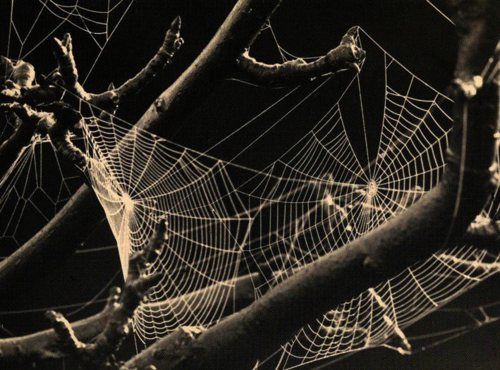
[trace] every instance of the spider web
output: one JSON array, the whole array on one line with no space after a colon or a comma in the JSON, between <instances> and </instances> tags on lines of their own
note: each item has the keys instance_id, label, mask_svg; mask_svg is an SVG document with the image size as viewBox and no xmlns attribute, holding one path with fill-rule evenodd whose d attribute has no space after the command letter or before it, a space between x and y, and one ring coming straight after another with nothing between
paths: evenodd
<instances>
[{"instance_id":1,"label":"spider web","mask_svg":"<svg viewBox=\"0 0 500 370\"><path fill-rule=\"evenodd\" d=\"M403 211L438 183L444 169L447 137L452 121L448 113L452 101L413 74L378 45L367 33L360 29L358 42L370 55L359 74L354 76L339 98L322 107L320 117L304 137L263 170L255 170L183 147L140 130L117 118L112 122L101 121L94 115L87 117L85 132L87 153L91 157L90 178L107 216L119 246L122 265L125 275L130 252L143 248L159 219L167 218L169 239L163 252L152 265L150 272L160 272L163 278L153 290L148 303L141 306L135 320L136 333L143 342L154 341L181 325L212 325L231 305L234 285L238 276L253 272L256 298L305 265L361 236ZM469 246L458 247L437 254L388 281L331 310L313 324L304 328L278 352L277 368L292 368L365 348L383 345L405 353L411 353L411 344L402 330L499 270L498 257ZM269 121L267 133L277 125L292 125L298 108L306 109L312 100L328 96L331 77L315 80L310 88L296 88L286 93L280 102L284 104L296 93L302 98L276 120ZM373 117L366 105L380 95L383 106L380 117ZM374 73L383 76L382 93L378 93L370 86ZM483 212L485 216L498 217L498 201L493 201ZM274 104L257 117L266 120ZM201 294L192 299L194 293L206 287Z\"/></svg>"},{"instance_id":2,"label":"spider web","mask_svg":"<svg viewBox=\"0 0 500 370\"><path fill-rule=\"evenodd\" d=\"M189 149L137 129L117 116L106 122L93 115L86 117L85 146L91 160L91 181L104 209L118 244L124 275L130 252L142 248L159 218L168 217L170 238L167 247L151 267L151 272L162 272L164 277L136 315L135 327L138 338L147 343L163 336L180 325L212 325L231 307L233 288L238 277L253 271L255 298L297 270L321 256L359 237L405 209L436 184L443 171L447 134L451 124L448 99L409 71L385 51L361 29L358 41L370 56L362 71L352 79L341 96L324 106L308 134L265 169L256 170ZM277 368L291 368L369 347L384 345L404 353L411 351L410 341L423 339L407 337L402 329L435 310L498 270L498 257L468 246L441 253L328 312L314 324L304 328L277 352ZM0 213L10 212L12 205L21 212L11 216L2 234L18 245L29 237L21 234L22 216L31 206L43 215L42 222L50 219L75 189L76 174L58 160L48 140L35 138L1 181ZM59 2L38 0L40 11L32 28L25 34L16 26L13 0L8 50L17 50L17 58L24 58L40 46L65 22L92 40L99 56L132 2L125 1L91 2L87 6L84 1ZM302 87L291 90L256 117L271 120L265 135L276 125L293 125L296 110L306 107L321 94L328 96L331 79L314 80L310 89ZM377 70L384 79L381 120L370 118L370 101L381 86L371 86L368 78ZM57 22L55 29L41 39L35 39L37 22L46 16ZM492 200L482 213L498 220L498 187ZM280 46L271 24L265 27L274 39L283 60L297 57ZM283 104L285 112L276 120L268 118L266 114ZM492 315L476 316L476 325L493 322ZM53 168L42 167L42 157L54 156ZM190 299L190 293L206 288L203 295ZM113 12L120 16L113 27L111 21ZM43 179L50 170L52 184ZM469 326L450 334L471 330ZM295 95L299 102L289 102Z\"/></svg>"}]
</instances>

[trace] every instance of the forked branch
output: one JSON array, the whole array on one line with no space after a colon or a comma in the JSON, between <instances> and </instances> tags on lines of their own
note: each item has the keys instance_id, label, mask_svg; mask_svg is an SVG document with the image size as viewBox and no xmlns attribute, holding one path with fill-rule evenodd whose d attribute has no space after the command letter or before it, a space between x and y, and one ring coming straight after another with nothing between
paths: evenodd
<instances>
[{"instance_id":1,"label":"forked branch","mask_svg":"<svg viewBox=\"0 0 500 370\"><path fill-rule=\"evenodd\" d=\"M461 69L473 72L480 65L486 64L485 52L475 52L463 47L459 51L456 76L465 76L454 81L451 89L455 94L454 122L447 154L447 166L441 182L432 190L404 212L366 235L310 264L271 290L250 306L230 316L192 340L175 360L156 358L148 348L125 364L124 368L146 368L146 364L161 369L251 368L257 360L265 358L292 336L299 329L330 309L394 276L408 267L459 240L465 232L470 223L482 208L493 186L493 160L498 144L495 133L498 128L498 89L494 78L471 75ZM474 35L478 35L477 42L491 52L495 49L496 38L487 37L491 32L477 32L476 26L491 28L497 25L493 22L482 22L490 8L483 0L462 1L457 11L466 15L458 26L465 31L460 37L474 39ZM156 349L169 342L168 337L155 344ZM468 62L462 65L465 52ZM301 307L291 311L290 307Z\"/></svg>"}]
</instances>

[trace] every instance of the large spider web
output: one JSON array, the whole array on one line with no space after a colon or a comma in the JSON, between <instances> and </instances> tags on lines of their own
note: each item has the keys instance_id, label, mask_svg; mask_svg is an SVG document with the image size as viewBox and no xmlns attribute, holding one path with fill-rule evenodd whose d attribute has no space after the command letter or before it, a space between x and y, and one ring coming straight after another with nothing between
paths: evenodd
<instances>
[{"instance_id":1,"label":"large spider web","mask_svg":"<svg viewBox=\"0 0 500 370\"><path fill-rule=\"evenodd\" d=\"M126 275L129 254L143 246L161 217L169 221L169 238L165 250L152 265L151 272L161 272L163 277L136 315L135 331L140 341L147 342L160 338L180 325L212 325L232 306L232 288L238 276L253 272L256 298L301 267L373 229L408 207L438 182L443 170L447 135L452 123L448 114L451 101L413 74L378 45L367 33L360 29L358 41L370 55L361 71L345 86L342 95L330 100L310 123L311 128L305 136L265 169L255 170L184 147L139 130L117 117L106 122L93 115L86 117L84 143L91 159L90 179L103 207L118 245L123 271ZM327 312L313 324L304 328L277 352L274 359L277 368L291 368L369 347L384 345L404 353L413 351L403 329L453 299L498 270L498 257L469 246L457 246L406 270L398 276ZM42 167L41 155L56 157L48 140L35 138L0 183L5 190L0 201L0 213L10 212L11 204L23 210L32 205L47 221L73 192L77 174L57 160L51 161L55 168ZM73 2L40 1L41 11L61 22L66 22L92 39L100 54L131 3L123 1L102 2L91 7ZM282 98L256 117L269 120L269 130L277 125L294 125L294 113L320 96L329 96L332 80L327 77L287 92ZM19 245L28 237L21 234L22 216L13 215L1 233ZM19 58L27 56L45 41L36 40L30 49L28 40L33 31L22 37L11 16L10 32L20 41ZM499 219L498 187L493 199L483 211L483 216ZM384 106L378 119L371 117L370 102L378 93ZM279 45L273 27L267 25L283 60L296 57ZM59 186L46 186L42 176L48 172L59 174ZM115 27L110 26L109 15L125 6ZM370 77L377 72L384 81L382 88L370 85ZM281 106L287 107L277 119L267 118L267 113ZM189 294L210 286L194 299Z\"/></svg>"},{"instance_id":2,"label":"large spider web","mask_svg":"<svg viewBox=\"0 0 500 370\"><path fill-rule=\"evenodd\" d=\"M151 272L160 272L164 279L153 289L149 302L141 306L135 320L136 334L145 342L157 339L180 325L209 325L217 321L231 303L231 287L237 277L247 272L259 272L254 284L256 298L294 272L323 255L344 245L380 225L404 210L437 184L444 169L447 137L452 121L448 114L450 100L413 74L386 52L365 32L360 30L358 40L369 56L360 73L354 76L340 97L323 107L319 118L306 135L264 170L258 171L236 165L233 161L223 161L157 137L118 120L108 123L91 116L87 120L86 130L87 152L91 158L90 177L118 243L125 275L130 252L143 248L159 219L167 217L169 239L161 256L152 264ZM441 306L498 270L498 257L469 246L460 246L433 256L426 261L407 269L398 276L331 310L313 324L303 328L281 351L277 368L291 368L328 357L379 345L391 346L402 353L411 353L411 346L402 329ZM319 98L332 80L328 77L314 82L312 88L292 90L303 97L269 126L294 124L294 111ZM375 72L383 76L383 108L380 120L370 116L364 102L378 94L368 85ZM497 218L498 204L491 203L484 213ZM211 286L193 301L189 294Z\"/></svg>"}]
</instances>

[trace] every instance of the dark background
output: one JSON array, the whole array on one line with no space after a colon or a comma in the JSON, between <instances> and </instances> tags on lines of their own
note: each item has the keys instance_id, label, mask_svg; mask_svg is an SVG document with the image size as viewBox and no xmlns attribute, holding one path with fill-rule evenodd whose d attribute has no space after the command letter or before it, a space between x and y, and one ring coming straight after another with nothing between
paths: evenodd
<instances>
[{"instance_id":1,"label":"dark background","mask_svg":"<svg viewBox=\"0 0 500 370\"><path fill-rule=\"evenodd\" d=\"M389 52L418 76L443 92L452 75L456 45L453 26L423 0L365 1L293 0L284 2L271 20L281 43L288 51L301 55L319 55L337 45L340 38L351 25L360 25ZM138 97L131 106L123 107L120 116L133 123L151 102L198 54L224 19L234 2L227 0L206 1L198 0L144 1L136 0L106 46L85 86L90 91L99 91L106 88L110 81L119 84L144 65L157 49L171 20L177 15L183 16L182 34L186 42L164 78ZM99 252L77 254L57 271L47 271L45 277L35 282L27 276L28 286L1 302L0 335L27 333L47 326L42 312L11 315L4 312L84 302L96 295L109 280L120 285L119 265L116 250L110 249ZM364 351L336 363L330 368L351 369L491 369L500 368L499 324L492 324L430 350L407 357L386 349ZM169 126L168 138L193 149L206 150L282 94L281 90L264 90L229 81L215 88L213 94L184 122ZM286 126L273 131L236 161L257 168L262 168L279 154L280 149L296 141L307 127ZM70 26L63 25L52 35L60 37L68 30L73 34L76 59L82 76L89 70L99 50L89 37ZM214 156L228 160L234 157L242 146L265 130L266 122L258 122L210 152ZM452 304L463 307L475 306L497 299L498 279L491 279ZM26 33L44 2L16 0L14 19L21 35ZM46 73L54 68L50 40L33 51L26 59L35 65L39 72ZM275 46L264 33L251 51L261 59L270 62L280 62ZM7 43L10 0L0 0L0 53L5 53ZM32 47L57 24L56 19L48 14L41 16L30 40ZM104 222L81 249L110 245L113 241ZM70 320L83 317L99 309L100 304L93 304L69 316ZM23 226L31 235L39 226L33 221L27 221ZM417 325L424 329L433 325L432 316ZM10 56L18 47L12 44ZM97 3L81 1L81 5Z\"/></svg>"}]
</instances>

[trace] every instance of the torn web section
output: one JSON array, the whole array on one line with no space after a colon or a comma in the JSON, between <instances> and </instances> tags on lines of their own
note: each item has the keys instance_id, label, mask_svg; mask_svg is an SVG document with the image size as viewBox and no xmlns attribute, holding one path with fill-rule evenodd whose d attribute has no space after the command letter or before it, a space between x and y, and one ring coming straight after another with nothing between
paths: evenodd
<instances>
[{"instance_id":1,"label":"torn web section","mask_svg":"<svg viewBox=\"0 0 500 370\"><path fill-rule=\"evenodd\" d=\"M238 270L241 249L248 232L249 221L242 202L235 189L224 163L173 145L149 133L127 126L122 121L111 124L97 118L87 119L86 130L87 152L91 159L89 169L92 184L105 211L118 244L125 276L129 254L141 250L148 241L158 221L163 218L168 221L167 238L163 251L151 265L148 273L159 273L161 278L150 294L148 302L141 306L136 317L136 332L142 341L155 340L181 325L207 325L218 319L227 306L232 291L233 280ZM185 297L200 290L204 291L190 299Z\"/></svg>"}]
</instances>

